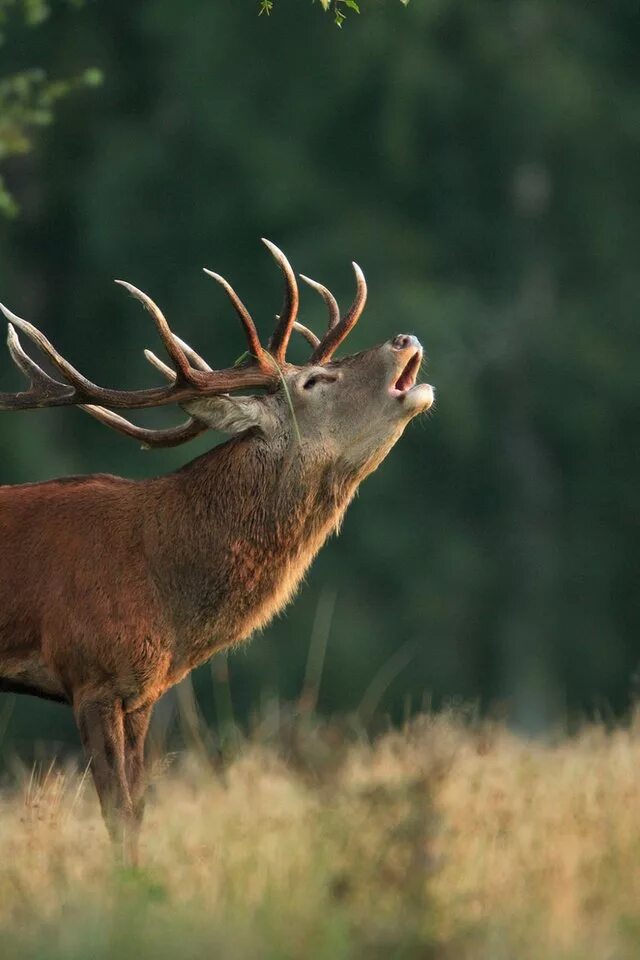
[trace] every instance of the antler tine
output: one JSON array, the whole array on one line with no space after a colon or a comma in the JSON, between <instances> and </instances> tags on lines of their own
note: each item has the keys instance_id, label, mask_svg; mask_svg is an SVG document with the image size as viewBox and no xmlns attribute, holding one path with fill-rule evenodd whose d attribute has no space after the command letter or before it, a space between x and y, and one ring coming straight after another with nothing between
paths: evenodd
<instances>
[{"instance_id":1,"label":"antler tine","mask_svg":"<svg viewBox=\"0 0 640 960\"><path fill-rule=\"evenodd\" d=\"M156 429L142 428L123 417L103 407L92 405L82 405L82 409L96 419L117 432L141 442L143 449L174 447L195 438L207 430L208 426L192 417L174 428ZM165 376L169 382L176 383L177 373L156 356L151 350L145 349L144 354L146 359ZM213 372L211 367L183 340L174 334L175 339L188 357L205 372Z\"/></svg>"},{"instance_id":2,"label":"antler tine","mask_svg":"<svg viewBox=\"0 0 640 960\"><path fill-rule=\"evenodd\" d=\"M26 353L23 349L13 324L8 323L7 344L10 355L17 367L30 380L30 390L22 396L30 397L53 396L66 397L74 394L73 388L52 378L35 363ZM15 395L11 394L5 395L8 399L4 404L2 400L3 394L0 394L0 408L13 408Z\"/></svg>"},{"instance_id":3,"label":"antler tine","mask_svg":"<svg viewBox=\"0 0 640 960\"><path fill-rule=\"evenodd\" d=\"M165 448L177 446L194 438L207 430L208 426L192 417L174 428L156 429L142 428L116 413L98 405L80 405L82 409L96 419L117 432L140 441L144 449L155 448ZM144 354L147 360L166 377L170 383L176 383L177 373L156 356L151 350L145 349ZM209 372L213 372L209 365L184 341L174 335L185 353Z\"/></svg>"},{"instance_id":4,"label":"antler tine","mask_svg":"<svg viewBox=\"0 0 640 960\"><path fill-rule=\"evenodd\" d=\"M185 341L177 335L173 334L175 340L178 343L194 366L204 372L214 372L212 367Z\"/></svg>"},{"instance_id":5,"label":"antler tine","mask_svg":"<svg viewBox=\"0 0 640 960\"><path fill-rule=\"evenodd\" d=\"M294 271L285 255L277 246L267 239L261 239L278 264L283 274L285 281L285 293L283 305L276 328L270 342L270 350L280 365L286 361L286 352L293 327L297 316L299 304L299 293Z\"/></svg>"},{"instance_id":6,"label":"antler tine","mask_svg":"<svg viewBox=\"0 0 640 960\"><path fill-rule=\"evenodd\" d=\"M190 345L175 334L173 335L185 353L198 369L203 372L214 373L213 369L204 360ZM175 382L177 373L156 356L151 350L145 349L144 352L145 358L171 382Z\"/></svg>"},{"instance_id":7,"label":"antler tine","mask_svg":"<svg viewBox=\"0 0 640 960\"><path fill-rule=\"evenodd\" d=\"M211 277L223 287L242 322L249 347L249 351L263 369L271 366L266 352L262 346L253 320L249 312L232 287L224 277L204 267L204 272Z\"/></svg>"},{"instance_id":8,"label":"antler tine","mask_svg":"<svg viewBox=\"0 0 640 960\"><path fill-rule=\"evenodd\" d=\"M334 296L326 287L319 283L304 275L300 274L300 278L308 285L317 291L322 297L328 309L329 314L328 325L329 330L338 324L340 319L340 312L338 304Z\"/></svg>"},{"instance_id":9,"label":"antler tine","mask_svg":"<svg viewBox=\"0 0 640 960\"><path fill-rule=\"evenodd\" d=\"M148 361L153 366L163 374L169 382L174 383L177 377L176 372L156 356L151 350L145 349L144 352L145 357Z\"/></svg>"},{"instance_id":10,"label":"antler tine","mask_svg":"<svg viewBox=\"0 0 640 960\"><path fill-rule=\"evenodd\" d=\"M297 321L295 321L292 329L299 333L308 341L312 348L316 349L320 344L320 340L312 330Z\"/></svg>"},{"instance_id":11,"label":"antler tine","mask_svg":"<svg viewBox=\"0 0 640 960\"><path fill-rule=\"evenodd\" d=\"M14 340L10 331L8 335L9 348L12 357L22 371L31 378L36 377L31 385L39 387L18 395L7 395L9 399L2 403L2 409L26 409L43 406L74 404L78 392L87 397L99 397L106 400L110 392L99 387L80 374L55 348L45 336L32 324L16 315L1 303L0 309L10 323L11 330L16 327L33 341L40 350L62 373L69 386L60 383L41 370L26 354L19 343L16 335Z\"/></svg>"},{"instance_id":12,"label":"antler tine","mask_svg":"<svg viewBox=\"0 0 640 960\"><path fill-rule=\"evenodd\" d=\"M309 343L314 349L318 347L320 343L320 338L318 338L314 332L300 322L294 321L292 329L301 334ZM281 318L277 313L275 316L276 323Z\"/></svg>"},{"instance_id":13,"label":"antler tine","mask_svg":"<svg viewBox=\"0 0 640 960\"><path fill-rule=\"evenodd\" d=\"M192 383L192 369L186 354L178 340L171 330L162 312L155 302L145 293L128 282L121 280L115 280L116 283L123 287L134 297L139 300L151 315L157 328L166 350L178 369L181 379L188 383Z\"/></svg>"},{"instance_id":14,"label":"antler tine","mask_svg":"<svg viewBox=\"0 0 640 960\"><path fill-rule=\"evenodd\" d=\"M330 359L337 348L347 336L360 317L365 307L367 296L367 284L361 268L354 261L352 264L356 278L357 288L355 299L347 312L338 324L330 328L317 349L314 352L311 358L311 363L323 363Z\"/></svg>"},{"instance_id":15,"label":"antler tine","mask_svg":"<svg viewBox=\"0 0 640 960\"><path fill-rule=\"evenodd\" d=\"M117 432L134 439L139 440L144 448L164 448L177 446L198 436L208 429L207 425L191 417L186 421L175 427L163 429L150 429L139 427L112 411L98 405L81 404L80 408L96 419Z\"/></svg>"}]
</instances>

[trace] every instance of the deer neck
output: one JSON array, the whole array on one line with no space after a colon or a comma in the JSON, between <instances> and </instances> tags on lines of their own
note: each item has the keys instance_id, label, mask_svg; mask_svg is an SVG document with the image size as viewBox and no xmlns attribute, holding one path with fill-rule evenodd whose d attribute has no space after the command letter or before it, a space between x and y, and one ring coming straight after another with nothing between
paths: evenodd
<instances>
[{"instance_id":1,"label":"deer neck","mask_svg":"<svg viewBox=\"0 0 640 960\"><path fill-rule=\"evenodd\" d=\"M159 543L151 552L157 559L155 572L185 650L181 653L191 667L224 647L238 643L263 626L290 600L315 554L337 528L357 486L357 478L325 457L306 455L284 439L280 447L250 434L230 441L193 462L172 477L161 508L162 522L154 521Z\"/></svg>"}]
</instances>

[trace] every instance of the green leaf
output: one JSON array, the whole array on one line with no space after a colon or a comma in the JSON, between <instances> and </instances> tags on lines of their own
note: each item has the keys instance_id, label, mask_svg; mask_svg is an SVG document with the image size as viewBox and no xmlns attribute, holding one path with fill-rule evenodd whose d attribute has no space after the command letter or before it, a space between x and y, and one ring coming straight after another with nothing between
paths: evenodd
<instances>
[{"instance_id":1,"label":"green leaf","mask_svg":"<svg viewBox=\"0 0 640 960\"><path fill-rule=\"evenodd\" d=\"M102 70L95 68L89 68L85 70L82 78L85 84L90 87L95 87L101 85L103 82L104 76Z\"/></svg>"}]
</instances>

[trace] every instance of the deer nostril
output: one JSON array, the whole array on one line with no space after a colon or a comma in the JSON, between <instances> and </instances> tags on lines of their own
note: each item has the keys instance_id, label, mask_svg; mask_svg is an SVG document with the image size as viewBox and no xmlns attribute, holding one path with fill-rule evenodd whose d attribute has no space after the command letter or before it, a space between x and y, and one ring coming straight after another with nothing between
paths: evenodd
<instances>
[{"instance_id":1,"label":"deer nostril","mask_svg":"<svg viewBox=\"0 0 640 960\"><path fill-rule=\"evenodd\" d=\"M409 335L397 335L392 342L392 346L396 349L404 349L412 345L414 338Z\"/></svg>"}]
</instances>

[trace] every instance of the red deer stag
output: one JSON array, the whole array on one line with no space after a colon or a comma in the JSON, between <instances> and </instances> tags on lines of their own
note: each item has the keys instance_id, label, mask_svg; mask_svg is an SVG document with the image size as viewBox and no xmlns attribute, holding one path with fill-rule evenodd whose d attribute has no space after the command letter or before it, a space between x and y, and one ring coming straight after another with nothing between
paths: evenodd
<instances>
[{"instance_id":1,"label":"red deer stag","mask_svg":"<svg viewBox=\"0 0 640 960\"><path fill-rule=\"evenodd\" d=\"M415 383L423 352L415 336L401 334L372 349L335 361L333 354L362 315L367 293L363 271L354 263L357 286L355 301L342 318L334 296L320 283L301 277L323 297L330 317L322 340L296 321L299 297L295 274L282 251L264 241L285 276L285 301L270 342L264 348L248 311L227 280L206 270L226 292L240 318L249 348L243 359L231 367L214 371L192 348L173 333L158 306L144 292L118 280L150 312L175 370L146 350L146 356L170 383L159 387L130 391L98 387L75 369L36 327L1 307L9 322L8 345L11 357L31 383L23 393L0 393L0 411L77 405L104 424L151 447L174 447L210 429L225 431L232 438L172 474L137 482L106 475L66 478L41 483L0 487L0 691L31 694L71 705L88 756L108 831L127 861L135 862L144 802L144 744L152 708L165 691L220 650L236 645L267 623L288 602L320 546L337 527L360 482L379 465L413 417L433 405L432 387ZM190 415L182 425L167 429L143 429L113 411L146 408L176 403ZM311 359L301 367L285 361L291 331L298 330L312 345ZM17 331L29 338L58 372L56 380L24 352ZM259 389L258 395L236 395L233 391Z\"/></svg>"}]
</instances>

